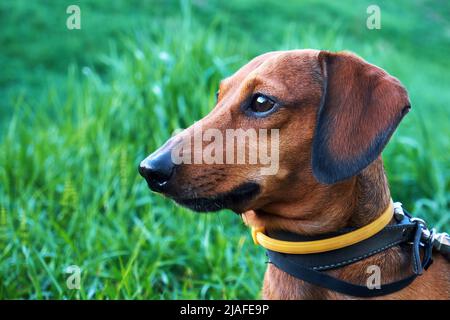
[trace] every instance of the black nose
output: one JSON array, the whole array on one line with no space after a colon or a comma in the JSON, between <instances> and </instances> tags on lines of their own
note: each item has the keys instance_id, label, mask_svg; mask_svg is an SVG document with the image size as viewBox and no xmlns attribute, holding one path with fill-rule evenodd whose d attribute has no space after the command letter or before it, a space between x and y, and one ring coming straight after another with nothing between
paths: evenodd
<instances>
[{"instance_id":1,"label":"black nose","mask_svg":"<svg viewBox=\"0 0 450 320\"><path fill-rule=\"evenodd\" d=\"M166 188L169 181L172 176L174 171L175 165L172 161L171 156L171 152L170 148L165 148L156 151L141 162L139 166L139 172L141 176L145 178L150 188L154 191L159 192L163 192Z\"/></svg>"}]
</instances>

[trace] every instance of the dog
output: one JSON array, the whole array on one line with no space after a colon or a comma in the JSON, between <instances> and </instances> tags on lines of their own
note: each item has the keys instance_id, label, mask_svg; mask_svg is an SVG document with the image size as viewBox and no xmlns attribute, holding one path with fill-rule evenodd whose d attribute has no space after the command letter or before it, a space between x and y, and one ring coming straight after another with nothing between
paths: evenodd
<instances>
[{"instance_id":1,"label":"dog","mask_svg":"<svg viewBox=\"0 0 450 320\"><path fill-rule=\"evenodd\" d=\"M221 81L215 108L205 117L177 135L140 163L139 172L146 180L150 188L195 211L213 211L228 209L240 214L248 226L270 230L282 230L306 236L316 236L333 232L346 227L360 228L377 219L390 202L391 195L380 154L402 119L411 107L407 92L399 81L380 68L349 52L335 52L305 49L299 50L270 52L256 57L231 76ZM263 164L177 163L173 161L174 148L193 136L195 130L205 131L212 128L221 134L230 129L279 129L279 167L275 175L260 175ZM378 265L384 282L396 281L411 272L411 253L400 246L392 247L352 264L324 272L339 279L362 285L366 283L368 265ZM354 299L355 297L315 285L296 278L273 265L268 263L261 295L265 299ZM450 265L440 253L433 253L433 263L426 272L402 290L380 297L384 299L450 299ZM184 155L196 152L184 149ZM201 142L204 147L207 141Z\"/></svg>"}]
</instances>

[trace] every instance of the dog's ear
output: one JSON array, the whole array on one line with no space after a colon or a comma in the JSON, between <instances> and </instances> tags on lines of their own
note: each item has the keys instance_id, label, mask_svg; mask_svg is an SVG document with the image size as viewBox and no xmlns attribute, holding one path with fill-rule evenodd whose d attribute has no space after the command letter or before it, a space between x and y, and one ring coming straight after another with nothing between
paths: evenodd
<instances>
[{"instance_id":1,"label":"dog's ear","mask_svg":"<svg viewBox=\"0 0 450 320\"><path fill-rule=\"evenodd\" d=\"M366 167L378 157L404 115L410 110L410 103L407 92L397 79L389 75L381 69L350 53L333 53L325 51L321 51L318 56L324 80L322 101L318 113L312 151L312 162L313 174L319 182L330 184L338 182L355 175Z\"/></svg>"}]
</instances>

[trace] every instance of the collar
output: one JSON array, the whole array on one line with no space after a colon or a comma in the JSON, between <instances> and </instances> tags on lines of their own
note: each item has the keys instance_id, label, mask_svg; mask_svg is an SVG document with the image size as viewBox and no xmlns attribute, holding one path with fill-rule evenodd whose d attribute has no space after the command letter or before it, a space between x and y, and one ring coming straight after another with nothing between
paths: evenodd
<instances>
[{"instance_id":1,"label":"collar","mask_svg":"<svg viewBox=\"0 0 450 320\"><path fill-rule=\"evenodd\" d=\"M391 199L388 206L378 218L369 224L365 226L350 232L341 235L319 240L307 241L287 241L275 239L268 236L265 232L264 228L252 228L252 236L254 243L272 251L289 254L303 254L320 253L344 248L365 240L376 234L386 227L393 217L394 213L393 201Z\"/></svg>"},{"instance_id":2,"label":"collar","mask_svg":"<svg viewBox=\"0 0 450 320\"><path fill-rule=\"evenodd\" d=\"M398 291L407 286L432 263L432 251L434 235L434 230L429 230L423 220L411 217L409 213L401 207L401 203L395 203L391 200L388 206L378 219L363 227L341 230L337 232L338 235L319 240L301 241L306 237L283 231L272 231L268 233L261 229L252 229L252 235L255 243L264 247L270 263L285 272L296 278L324 288L352 296L363 297L381 296ZM338 279L321 271L339 268L359 261L397 245L409 248L412 252L411 259L413 273L405 278L391 283L384 283L375 290L366 286L358 285ZM395 223L389 225L391 219Z\"/></svg>"}]
</instances>

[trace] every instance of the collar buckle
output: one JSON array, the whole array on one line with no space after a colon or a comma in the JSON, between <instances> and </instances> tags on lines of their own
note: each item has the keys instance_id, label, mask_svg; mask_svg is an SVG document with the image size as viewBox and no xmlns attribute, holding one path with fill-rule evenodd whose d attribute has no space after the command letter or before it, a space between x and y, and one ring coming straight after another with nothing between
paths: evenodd
<instances>
[{"instance_id":1,"label":"collar buckle","mask_svg":"<svg viewBox=\"0 0 450 320\"><path fill-rule=\"evenodd\" d=\"M397 222L400 222L404 220L405 214L402 207L402 203L400 202L395 202L393 203L394 213L394 217Z\"/></svg>"},{"instance_id":2,"label":"collar buckle","mask_svg":"<svg viewBox=\"0 0 450 320\"><path fill-rule=\"evenodd\" d=\"M445 254L450 255L450 237L448 233L443 232L441 233L435 233L433 239L433 245L436 250Z\"/></svg>"}]
</instances>

